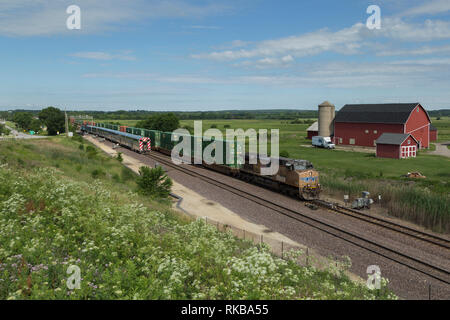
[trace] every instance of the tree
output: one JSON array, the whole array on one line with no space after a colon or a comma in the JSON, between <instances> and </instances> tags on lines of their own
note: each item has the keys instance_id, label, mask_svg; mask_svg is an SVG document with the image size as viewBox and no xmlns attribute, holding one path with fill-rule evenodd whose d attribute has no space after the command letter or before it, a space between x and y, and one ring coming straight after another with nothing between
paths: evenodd
<instances>
[{"instance_id":1,"label":"tree","mask_svg":"<svg viewBox=\"0 0 450 320\"><path fill-rule=\"evenodd\" d=\"M139 121L136 125L136 127L152 130L157 130L165 132L171 132L179 128L180 126L179 122L179 118L173 113L166 113L162 114L153 115L146 119L147 120Z\"/></svg>"},{"instance_id":2,"label":"tree","mask_svg":"<svg viewBox=\"0 0 450 320\"><path fill-rule=\"evenodd\" d=\"M38 119L33 119L30 124L29 129L30 130L35 132L39 132L41 128L41 121Z\"/></svg>"},{"instance_id":3,"label":"tree","mask_svg":"<svg viewBox=\"0 0 450 320\"><path fill-rule=\"evenodd\" d=\"M18 113L14 113L13 120L19 127L25 130L29 130L30 129L30 125L33 119L32 115L30 113L24 112L16 112Z\"/></svg>"},{"instance_id":4,"label":"tree","mask_svg":"<svg viewBox=\"0 0 450 320\"><path fill-rule=\"evenodd\" d=\"M57 132L64 132L65 118L64 114L60 109L52 107L48 107L48 108L42 110L39 114L39 118L47 127L48 135L56 135Z\"/></svg>"},{"instance_id":5,"label":"tree","mask_svg":"<svg viewBox=\"0 0 450 320\"><path fill-rule=\"evenodd\" d=\"M8 135L10 134L10 130L6 128L3 124L0 124L0 135L5 134L3 135Z\"/></svg>"},{"instance_id":6,"label":"tree","mask_svg":"<svg viewBox=\"0 0 450 320\"><path fill-rule=\"evenodd\" d=\"M158 167L151 169L145 166L141 166L139 170L140 175L137 179L138 190L142 195L149 196L155 198L167 198L171 192L171 188L173 184L172 180L167 176L162 167Z\"/></svg>"}]
</instances>

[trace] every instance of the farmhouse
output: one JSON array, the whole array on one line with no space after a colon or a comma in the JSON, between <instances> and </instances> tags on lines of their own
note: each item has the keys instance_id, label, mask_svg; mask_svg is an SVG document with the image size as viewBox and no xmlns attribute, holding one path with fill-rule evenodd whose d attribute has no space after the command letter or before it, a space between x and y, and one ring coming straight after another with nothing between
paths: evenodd
<instances>
[{"instance_id":1,"label":"farmhouse","mask_svg":"<svg viewBox=\"0 0 450 320\"><path fill-rule=\"evenodd\" d=\"M396 104L363 104L345 105L337 114L334 119L334 141L336 145L353 145L358 146L373 147L377 146L377 140L385 133L394 133L406 135L410 134L417 142L419 149L429 147L430 137L430 127L431 123L429 115L423 107L418 103L398 103Z\"/></svg>"},{"instance_id":2,"label":"farmhouse","mask_svg":"<svg viewBox=\"0 0 450 320\"><path fill-rule=\"evenodd\" d=\"M411 134L393 133L383 133L376 141L376 157L386 158L405 159L413 157L416 157L417 152L419 143Z\"/></svg>"}]
</instances>

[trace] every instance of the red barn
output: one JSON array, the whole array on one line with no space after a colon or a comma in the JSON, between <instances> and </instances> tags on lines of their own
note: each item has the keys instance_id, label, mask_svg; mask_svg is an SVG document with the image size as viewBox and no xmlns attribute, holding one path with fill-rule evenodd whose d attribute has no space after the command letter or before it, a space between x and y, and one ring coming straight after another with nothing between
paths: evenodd
<instances>
[{"instance_id":1,"label":"red barn","mask_svg":"<svg viewBox=\"0 0 450 320\"><path fill-rule=\"evenodd\" d=\"M418 148L418 142L411 134L391 133L383 133L376 141L376 157L386 158L405 159L413 157L416 157L417 152Z\"/></svg>"},{"instance_id":2,"label":"red barn","mask_svg":"<svg viewBox=\"0 0 450 320\"><path fill-rule=\"evenodd\" d=\"M437 128L436 128L432 125L430 125L430 141L432 142L437 141L438 136L438 132Z\"/></svg>"},{"instance_id":3,"label":"red barn","mask_svg":"<svg viewBox=\"0 0 450 320\"><path fill-rule=\"evenodd\" d=\"M429 148L430 132L429 128L431 123L429 115L423 107L418 103L411 103L409 104L375 104L345 105L337 114L334 121L334 138L335 144L346 145L352 145L370 147L375 147L377 139L384 133L390 133L411 134L419 144L419 148Z\"/></svg>"}]
</instances>

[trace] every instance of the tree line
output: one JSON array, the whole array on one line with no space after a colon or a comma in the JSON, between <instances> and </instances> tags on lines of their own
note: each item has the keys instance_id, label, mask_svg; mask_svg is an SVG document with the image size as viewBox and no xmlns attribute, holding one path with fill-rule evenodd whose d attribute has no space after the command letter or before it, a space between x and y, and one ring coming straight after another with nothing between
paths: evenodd
<instances>
[{"instance_id":1,"label":"tree line","mask_svg":"<svg viewBox=\"0 0 450 320\"><path fill-rule=\"evenodd\" d=\"M38 132L45 126L47 130L48 135L55 135L59 132L62 133L65 129L65 116L63 112L59 109L54 107L49 107L37 112L35 111L31 112L20 110L13 112L0 112L0 117L13 122L22 130Z\"/></svg>"}]
</instances>

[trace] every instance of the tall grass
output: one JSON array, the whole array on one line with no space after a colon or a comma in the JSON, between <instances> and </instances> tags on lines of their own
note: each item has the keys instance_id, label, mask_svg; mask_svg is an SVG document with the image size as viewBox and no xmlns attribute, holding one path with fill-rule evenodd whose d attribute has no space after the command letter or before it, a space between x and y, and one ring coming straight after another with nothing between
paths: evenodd
<instances>
[{"instance_id":1,"label":"tall grass","mask_svg":"<svg viewBox=\"0 0 450 320\"><path fill-rule=\"evenodd\" d=\"M440 194L432 192L427 188L420 187L421 182L408 181L404 180L384 182L379 180L362 180L358 178L357 182L353 181L353 178L346 178L322 175L321 182L327 192L334 195L339 195L348 194L353 197L358 197L363 189L371 192L372 196L382 195L381 205L388 210L389 215L403 219L440 233L450 233L450 198L448 194Z\"/></svg>"}]
</instances>

